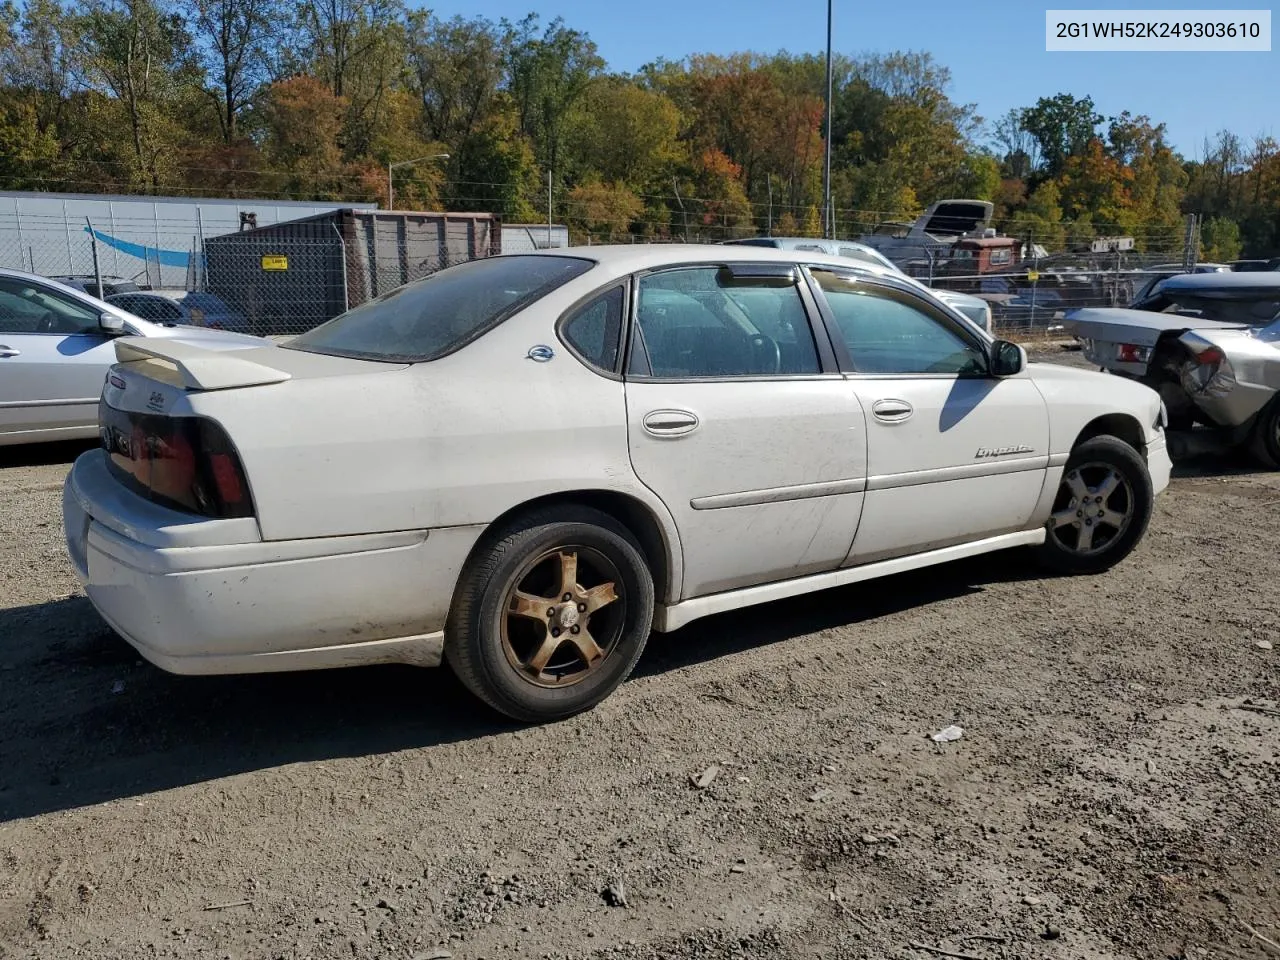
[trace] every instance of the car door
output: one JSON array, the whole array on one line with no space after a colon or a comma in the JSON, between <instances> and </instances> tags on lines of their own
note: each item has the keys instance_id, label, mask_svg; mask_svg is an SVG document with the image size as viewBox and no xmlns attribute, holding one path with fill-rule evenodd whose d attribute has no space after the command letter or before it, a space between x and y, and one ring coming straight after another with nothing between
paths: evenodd
<instances>
[{"instance_id":1,"label":"car door","mask_svg":"<svg viewBox=\"0 0 1280 960\"><path fill-rule=\"evenodd\" d=\"M1047 405L1025 372L1005 379L989 375L988 342L904 282L815 267L810 272L838 357L867 415L868 482L862 521L846 564L870 562L1023 529L1028 525L1046 479L1050 447Z\"/></svg>"},{"instance_id":2,"label":"car door","mask_svg":"<svg viewBox=\"0 0 1280 960\"><path fill-rule=\"evenodd\" d=\"M9 441L90 435L96 428L97 406L108 366L116 359L109 338L99 330L99 316L90 305L80 303L51 288L24 278L0 277L0 435Z\"/></svg>"},{"instance_id":3,"label":"car door","mask_svg":"<svg viewBox=\"0 0 1280 960\"><path fill-rule=\"evenodd\" d=\"M866 428L858 400L836 368L829 342L815 338L813 300L794 265L737 264L729 266L705 265L655 271L636 278L626 385L630 456L637 476L665 502L677 525L684 562L683 598L837 568L847 555L861 511L866 458Z\"/></svg>"}]
</instances>

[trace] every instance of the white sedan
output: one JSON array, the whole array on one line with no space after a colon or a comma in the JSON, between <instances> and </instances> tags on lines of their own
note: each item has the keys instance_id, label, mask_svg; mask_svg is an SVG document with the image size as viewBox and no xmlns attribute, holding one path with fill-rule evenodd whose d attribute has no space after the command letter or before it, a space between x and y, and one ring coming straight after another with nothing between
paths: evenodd
<instances>
[{"instance_id":1,"label":"white sedan","mask_svg":"<svg viewBox=\"0 0 1280 960\"><path fill-rule=\"evenodd\" d=\"M1038 364L939 305L926 288L891 271L818 254L741 247L627 246L583 248L476 260L405 285L281 346L218 353L181 340L121 339L100 407L103 448L82 455L68 478L63 502L69 554L95 607L145 658L170 671L199 674L288 670L390 662L450 666L490 706L525 721L553 720L593 706L626 679L652 630L669 631L711 614L1010 547L1029 547L1054 571L1095 574L1123 559L1141 538L1170 470L1160 398L1145 386L1096 373Z\"/></svg>"}]
</instances>

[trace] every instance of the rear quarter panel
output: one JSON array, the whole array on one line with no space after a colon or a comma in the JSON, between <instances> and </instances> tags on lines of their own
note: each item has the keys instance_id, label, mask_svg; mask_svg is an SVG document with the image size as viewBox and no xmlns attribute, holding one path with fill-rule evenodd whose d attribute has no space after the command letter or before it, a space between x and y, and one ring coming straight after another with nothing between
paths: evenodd
<instances>
[{"instance_id":1,"label":"rear quarter panel","mask_svg":"<svg viewBox=\"0 0 1280 960\"><path fill-rule=\"evenodd\" d=\"M222 421L243 459L264 539L290 539L490 523L506 511L537 498L568 491L603 490L628 494L651 508L671 544L677 543L674 525L658 499L636 479L629 460L624 384L589 370L560 343L553 328L561 312L594 286L579 279L453 354L433 361L354 375L299 378L263 387L188 395L192 410ZM554 357L539 363L526 356L534 345L551 346ZM266 354L254 358L269 364Z\"/></svg>"}]
</instances>

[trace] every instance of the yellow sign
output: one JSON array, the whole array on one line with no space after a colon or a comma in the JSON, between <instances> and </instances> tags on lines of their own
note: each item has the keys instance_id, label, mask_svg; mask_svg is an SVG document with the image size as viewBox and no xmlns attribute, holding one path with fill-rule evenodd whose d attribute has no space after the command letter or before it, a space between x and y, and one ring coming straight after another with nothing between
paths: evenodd
<instances>
[{"instance_id":1,"label":"yellow sign","mask_svg":"<svg viewBox=\"0 0 1280 960\"><path fill-rule=\"evenodd\" d=\"M288 269L288 258L284 255L264 255L261 259L261 266L263 270L270 271L284 271Z\"/></svg>"},{"instance_id":2,"label":"yellow sign","mask_svg":"<svg viewBox=\"0 0 1280 960\"><path fill-rule=\"evenodd\" d=\"M1038 281L1039 277L1039 272L1035 270L1028 270L1026 276L1029 282L1034 282Z\"/></svg>"}]
</instances>

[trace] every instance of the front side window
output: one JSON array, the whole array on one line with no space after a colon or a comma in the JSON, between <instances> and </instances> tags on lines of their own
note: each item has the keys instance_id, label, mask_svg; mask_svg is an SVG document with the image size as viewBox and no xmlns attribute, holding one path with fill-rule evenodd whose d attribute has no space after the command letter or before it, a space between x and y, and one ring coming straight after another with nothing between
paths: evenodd
<instances>
[{"instance_id":1,"label":"front side window","mask_svg":"<svg viewBox=\"0 0 1280 960\"><path fill-rule=\"evenodd\" d=\"M930 375L985 376L987 365L983 352L946 319L936 316L910 295L891 288L872 285L827 271L813 270L813 276L826 297L840 337L847 350L855 372L876 375Z\"/></svg>"},{"instance_id":2,"label":"front side window","mask_svg":"<svg viewBox=\"0 0 1280 960\"><path fill-rule=\"evenodd\" d=\"M592 261L574 257L543 255L518 255L478 259L445 269L399 287L349 311L288 342L287 348L332 355L395 362L429 361L452 352L594 266Z\"/></svg>"},{"instance_id":3,"label":"front side window","mask_svg":"<svg viewBox=\"0 0 1280 960\"><path fill-rule=\"evenodd\" d=\"M734 280L718 267L666 271L646 276L640 280L636 318L652 376L662 378L704 378L817 374L821 369L807 315L798 289L793 282L760 279Z\"/></svg>"},{"instance_id":4,"label":"front side window","mask_svg":"<svg viewBox=\"0 0 1280 960\"><path fill-rule=\"evenodd\" d=\"M1007 249L997 249L992 251L990 259L991 264L996 265L1006 264L1011 262L1011 251Z\"/></svg>"},{"instance_id":5,"label":"front side window","mask_svg":"<svg viewBox=\"0 0 1280 960\"><path fill-rule=\"evenodd\" d=\"M619 286L599 296L572 312L563 322L562 333L565 339L584 360L601 370L612 372L616 369L621 337L624 303L624 288Z\"/></svg>"},{"instance_id":6,"label":"front side window","mask_svg":"<svg viewBox=\"0 0 1280 960\"><path fill-rule=\"evenodd\" d=\"M99 314L89 306L80 304L47 288L17 278L0 278L0 333L73 334L93 333L99 331Z\"/></svg>"}]
</instances>

